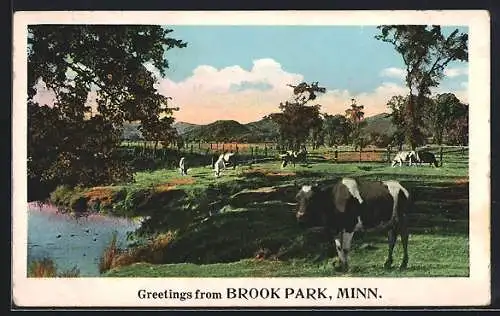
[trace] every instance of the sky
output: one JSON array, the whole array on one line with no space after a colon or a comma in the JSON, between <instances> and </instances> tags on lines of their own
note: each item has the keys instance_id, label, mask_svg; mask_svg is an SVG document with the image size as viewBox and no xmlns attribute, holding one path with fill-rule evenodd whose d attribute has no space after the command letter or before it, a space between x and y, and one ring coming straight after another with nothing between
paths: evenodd
<instances>
[{"instance_id":1,"label":"sky","mask_svg":"<svg viewBox=\"0 0 500 316\"><path fill-rule=\"evenodd\" d=\"M322 105L321 111L331 114L344 113L353 98L365 107L365 115L370 116L387 111L387 102L393 95L408 94L404 82L404 65L401 57L390 44L379 41L373 37L380 32L375 26L183 26L165 26L173 31L169 36L187 42L187 47L168 50L165 55L170 65L164 78L150 63L147 68L154 72L158 80L157 87L162 94L172 97L171 105L181 108L175 114L176 120L204 125L219 119L233 119L243 123L255 121L272 112L278 112L280 103L292 98L292 89L286 84L297 84L303 81L310 83L316 81L328 91L313 102ZM455 62L449 64L445 72L445 77L434 93L451 92L464 102L468 102L468 62ZM42 104L51 99L51 93L40 88L37 97ZM456 27L443 27L443 33L448 34ZM457 27L463 32L467 32L467 27Z\"/></svg>"}]
</instances>

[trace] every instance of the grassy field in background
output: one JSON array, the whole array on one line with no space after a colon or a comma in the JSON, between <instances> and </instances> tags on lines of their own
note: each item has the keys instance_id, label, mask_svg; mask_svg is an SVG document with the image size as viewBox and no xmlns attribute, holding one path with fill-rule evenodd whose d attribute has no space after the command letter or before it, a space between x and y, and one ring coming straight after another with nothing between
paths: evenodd
<instances>
[{"instance_id":1,"label":"grassy field in background","mask_svg":"<svg viewBox=\"0 0 500 316\"><path fill-rule=\"evenodd\" d=\"M190 169L187 176L180 176L177 170L164 169L151 172L138 172L135 176L135 183L124 186L129 190L154 190L159 195L149 200L149 224L164 232L179 226L174 239L152 260L146 260L115 268L103 275L111 277L271 277L329 276L337 275L352 276L469 276L468 213L468 174L467 153L446 153L442 168L432 168L428 166L393 168L387 163L333 163L317 152L312 153L308 163L282 168L279 161L269 161L226 170L220 178L215 178L212 170L208 167L198 167ZM397 268L401 259L401 245L399 239L395 249L393 270L383 270L387 252L386 234L381 233L356 233L351 254L351 270L345 274L334 272L332 268L335 252L331 239L320 232L300 230L295 221L293 207L286 203L292 202L298 186L314 181L326 183L340 176L348 176L381 180L396 179L403 183L415 197L416 209L410 214L409 269L401 272ZM174 208L166 197L175 192L190 195L190 205Z\"/></svg>"}]
</instances>

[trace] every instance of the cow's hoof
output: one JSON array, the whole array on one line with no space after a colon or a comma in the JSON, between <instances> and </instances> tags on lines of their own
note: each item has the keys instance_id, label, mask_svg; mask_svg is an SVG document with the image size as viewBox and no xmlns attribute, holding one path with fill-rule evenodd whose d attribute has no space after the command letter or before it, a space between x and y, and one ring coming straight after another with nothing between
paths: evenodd
<instances>
[{"instance_id":1,"label":"cow's hoof","mask_svg":"<svg viewBox=\"0 0 500 316\"><path fill-rule=\"evenodd\" d=\"M407 268L407 264L408 263L404 262L400 265L399 269L400 271L408 269Z\"/></svg>"},{"instance_id":2,"label":"cow's hoof","mask_svg":"<svg viewBox=\"0 0 500 316\"><path fill-rule=\"evenodd\" d=\"M334 263L334 267L333 265L334 271L339 272L344 272L344 273L348 271L349 269L348 265L342 264L341 263L337 264Z\"/></svg>"}]
</instances>

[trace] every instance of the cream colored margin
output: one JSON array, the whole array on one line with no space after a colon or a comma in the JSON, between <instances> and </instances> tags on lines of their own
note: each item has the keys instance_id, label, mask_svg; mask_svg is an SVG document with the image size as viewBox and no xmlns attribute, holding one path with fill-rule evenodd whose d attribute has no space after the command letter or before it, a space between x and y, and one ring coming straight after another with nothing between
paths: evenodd
<instances>
[{"instance_id":1,"label":"cream colored margin","mask_svg":"<svg viewBox=\"0 0 500 316\"><path fill-rule=\"evenodd\" d=\"M397 306L430 306L434 305L451 306L488 304L490 300L490 114L490 26L488 11L344 11L184 12L68 12L17 12L14 16L13 56L14 60L13 113L13 210L13 262L13 296L15 304L22 306L193 306ZM27 63L27 28L28 24L134 24L181 25L281 25L285 24L330 25L428 24L469 26L469 46L470 158L470 278L255 278L214 278L198 279L180 278L166 279L120 278L30 279L26 278L27 238L27 173L26 169L27 111L26 101ZM301 299L245 300L140 300L137 296L138 289L190 291L196 290L225 292L226 287L328 287L335 297L337 287L378 287L383 298L376 300L349 300L317 301Z\"/></svg>"}]
</instances>

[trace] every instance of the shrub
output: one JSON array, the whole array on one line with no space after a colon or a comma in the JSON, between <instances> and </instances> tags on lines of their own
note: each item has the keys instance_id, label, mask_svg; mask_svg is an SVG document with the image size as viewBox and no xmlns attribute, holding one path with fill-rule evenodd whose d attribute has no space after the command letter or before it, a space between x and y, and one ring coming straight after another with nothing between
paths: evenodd
<instances>
[{"instance_id":1,"label":"shrub","mask_svg":"<svg viewBox=\"0 0 500 316\"><path fill-rule=\"evenodd\" d=\"M113 260L121 252L117 245L117 233L116 230L113 234L109 246L104 249L103 254L100 259L99 265L99 269L100 273L103 273L111 269Z\"/></svg>"},{"instance_id":2,"label":"shrub","mask_svg":"<svg viewBox=\"0 0 500 316\"><path fill-rule=\"evenodd\" d=\"M56 265L52 259L48 258L44 258L40 260L35 260L30 263L28 270L28 277L36 277L40 278L55 277L61 277L65 278L72 277L79 277L80 271L75 265L71 270L64 271L58 274Z\"/></svg>"},{"instance_id":3,"label":"shrub","mask_svg":"<svg viewBox=\"0 0 500 316\"><path fill-rule=\"evenodd\" d=\"M44 258L40 260L36 260L31 263L28 270L28 276L31 277L37 277L41 278L48 277L56 277L57 273L56 272L56 268L55 264L52 259L46 258Z\"/></svg>"},{"instance_id":4,"label":"shrub","mask_svg":"<svg viewBox=\"0 0 500 316\"><path fill-rule=\"evenodd\" d=\"M117 267L129 265L138 262L146 262L156 264L163 263L164 259L165 250L170 243L175 238L175 234L170 231L158 234L146 243L146 244L131 248L124 252L118 253L115 256L111 261L110 266L107 270Z\"/></svg>"},{"instance_id":5,"label":"shrub","mask_svg":"<svg viewBox=\"0 0 500 316\"><path fill-rule=\"evenodd\" d=\"M69 186L64 185L60 185L56 187L56 188L50 195L50 201L56 205L60 206L64 206L68 207L70 204L70 200L74 192L73 191Z\"/></svg>"}]
</instances>

